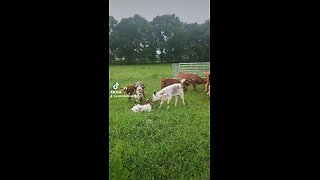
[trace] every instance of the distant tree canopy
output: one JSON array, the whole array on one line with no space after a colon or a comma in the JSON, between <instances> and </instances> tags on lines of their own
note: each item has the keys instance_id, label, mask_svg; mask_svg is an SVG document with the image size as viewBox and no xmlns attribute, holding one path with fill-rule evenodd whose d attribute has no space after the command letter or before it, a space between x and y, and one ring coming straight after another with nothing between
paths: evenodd
<instances>
[{"instance_id":1,"label":"distant tree canopy","mask_svg":"<svg viewBox=\"0 0 320 180\"><path fill-rule=\"evenodd\" d=\"M128 18L123 18L119 23L113 16L109 16L109 64L131 64L154 63L190 62L205 62L210 61L210 20L206 20L203 24L196 24L198 23L189 24L181 22L179 18L173 14L171 15L167 15L157 16L150 22L138 14Z\"/></svg>"}]
</instances>

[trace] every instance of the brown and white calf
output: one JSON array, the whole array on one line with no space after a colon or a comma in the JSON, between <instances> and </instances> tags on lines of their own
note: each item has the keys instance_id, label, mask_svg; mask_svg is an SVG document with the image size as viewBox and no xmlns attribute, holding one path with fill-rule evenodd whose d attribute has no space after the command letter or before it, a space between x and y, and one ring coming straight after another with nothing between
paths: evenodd
<instances>
[{"instance_id":1,"label":"brown and white calf","mask_svg":"<svg viewBox=\"0 0 320 180\"><path fill-rule=\"evenodd\" d=\"M184 79L188 80L189 83L193 85L193 90L196 90L196 85L198 84L202 84L204 83L204 79L202 78L196 74L182 72L177 75L178 79Z\"/></svg>"},{"instance_id":2,"label":"brown and white calf","mask_svg":"<svg viewBox=\"0 0 320 180\"><path fill-rule=\"evenodd\" d=\"M125 93L129 95L128 97L128 101L130 101L131 97L131 96L135 94L135 85L131 85L133 86L126 86L122 88L121 88Z\"/></svg>"},{"instance_id":3,"label":"brown and white calf","mask_svg":"<svg viewBox=\"0 0 320 180\"><path fill-rule=\"evenodd\" d=\"M161 88L162 89L172 84L181 83L181 80L172 78L161 78L160 82ZM189 84L188 80L185 80L183 84L183 89L185 94L186 93L188 89Z\"/></svg>"},{"instance_id":4,"label":"brown and white calf","mask_svg":"<svg viewBox=\"0 0 320 180\"><path fill-rule=\"evenodd\" d=\"M144 89L145 87L143 83L139 81L135 84L135 90L136 98L135 103L140 104L142 101L142 95L145 99L146 98L145 96Z\"/></svg>"},{"instance_id":5,"label":"brown and white calf","mask_svg":"<svg viewBox=\"0 0 320 180\"><path fill-rule=\"evenodd\" d=\"M160 105L159 107L160 109L163 103L163 102L167 102L167 109L169 109L169 105L170 101L174 95L175 99L175 106L177 105L178 97L179 95L181 98L184 106L185 104L184 99L183 82L186 80L182 80L182 83L178 83L170 85L157 92L154 92L152 97L152 101L154 102L160 100Z\"/></svg>"}]
</instances>

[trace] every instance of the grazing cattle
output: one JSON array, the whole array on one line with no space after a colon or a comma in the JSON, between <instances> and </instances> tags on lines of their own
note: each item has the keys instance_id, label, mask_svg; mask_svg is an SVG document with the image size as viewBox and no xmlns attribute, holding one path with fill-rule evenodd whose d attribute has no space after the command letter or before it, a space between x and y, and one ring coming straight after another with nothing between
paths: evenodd
<instances>
[{"instance_id":1,"label":"grazing cattle","mask_svg":"<svg viewBox=\"0 0 320 180\"><path fill-rule=\"evenodd\" d=\"M182 82L180 83L173 84L168 86L157 92L154 92L152 97L152 101L154 102L160 100L161 100L159 108L161 108L162 105L166 100L167 104L167 109L169 109L169 105L170 101L174 95L175 97L175 107L177 104L178 96L180 96L182 100L184 106L185 104L184 100L183 83L186 80L182 80Z\"/></svg>"},{"instance_id":2,"label":"grazing cattle","mask_svg":"<svg viewBox=\"0 0 320 180\"><path fill-rule=\"evenodd\" d=\"M177 75L178 79L184 79L188 80L189 83L193 85L193 90L196 90L196 84L202 84L204 83L204 79L197 75L198 74L186 73L182 72Z\"/></svg>"},{"instance_id":3,"label":"grazing cattle","mask_svg":"<svg viewBox=\"0 0 320 180\"><path fill-rule=\"evenodd\" d=\"M172 84L179 83L181 83L181 80L170 78L161 78L160 82L161 86L161 90L162 89ZM186 93L188 89L189 84L188 80L185 80L183 84L183 89L185 94Z\"/></svg>"},{"instance_id":4,"label":"grazing cattle","mask_svg":"<svg viewBox=\"0 0 320 180\"><path fill-rule=\"evenodd\" d=\"M146 99L144 92L144 89L145 87L143 83L139 81L135 84L135 88L136 98L135 103L140 104L142 101L142 97L143 95Z\"/></svg>"},{"instance_id":5,"label":"grazing cattle","mask_svg":"<svg viewBox=\"0 0 320 180\"><path fill-rule=\"evenodd\" d=\"M205 76L204 85L203 85L206 92L208 92L208 88L210 84L210 70L206 72L205 71Z\"/></svg>"},{"instance_id":6,"label":"grazing cattle","mask_svg":"<svg viewBox=\"0 0 320 180\"><path fill-rule=\"evenodd\" d=\"M148 98L146 101L146 105L142 105L138 104L134 106L131 110L134 112L141 112L145 111L150 112L152 109L152 103Z\"/></svg>"},{"instance_id":7,"label":"grazing cattle","mask_svg":"<svg viewBox=\"0 0 320 180\"><path fill-rule=\"evenodd\" d=\"M121 88L125 93L129 95L128 97L128 101L130 101L132 95L135 94L135 85L131 85L133 86L126 86L122 88Z\"/></svg>"}]
</instances>

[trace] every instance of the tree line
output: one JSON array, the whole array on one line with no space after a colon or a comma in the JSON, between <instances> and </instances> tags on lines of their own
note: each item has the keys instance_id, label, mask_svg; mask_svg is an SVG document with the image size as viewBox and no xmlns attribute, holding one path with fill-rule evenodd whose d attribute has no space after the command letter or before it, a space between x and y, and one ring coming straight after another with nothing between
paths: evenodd
<instances>
[{"instance_id":1,"label":"tree line","mask_svg":"<svg viewBox=\"0 0 320 180\"><path fill-rule=\"evenodd\" d=\"M124 18L119 22L112 16L109 16L109 47L108 51L109 57L109 64L135 64L158 63L189 62L206 62L210 61L210 19L201 24L195 23L190 24L181 22L179 18L173 14L172 15L168 15L157 16L150 22L143 17L137 14L132 17Z\"/></svg>"}]
</instances>

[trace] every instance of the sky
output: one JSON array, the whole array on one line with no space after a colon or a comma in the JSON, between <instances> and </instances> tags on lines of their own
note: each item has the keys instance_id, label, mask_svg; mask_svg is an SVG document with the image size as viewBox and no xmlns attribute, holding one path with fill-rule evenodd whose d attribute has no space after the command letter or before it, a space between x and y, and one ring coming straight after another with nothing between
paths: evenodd
<instances>
[{"instance_id":1,"label":"sky","mask_svg":"<svg viewBox=\"0 0 320 180\"><path fill-rule=\"evenodd\" d=\"M174 14L179 17L180 21L187 23L195 23L195 22L200 24L205 22L205 20L210 19L210 0L109 0L109 15L113 16L116 20L120 21L122 18L126 18L131 17L135 14L138 14L150 21L158 15L170 14Z\"/></svg>"}]
</instances>

